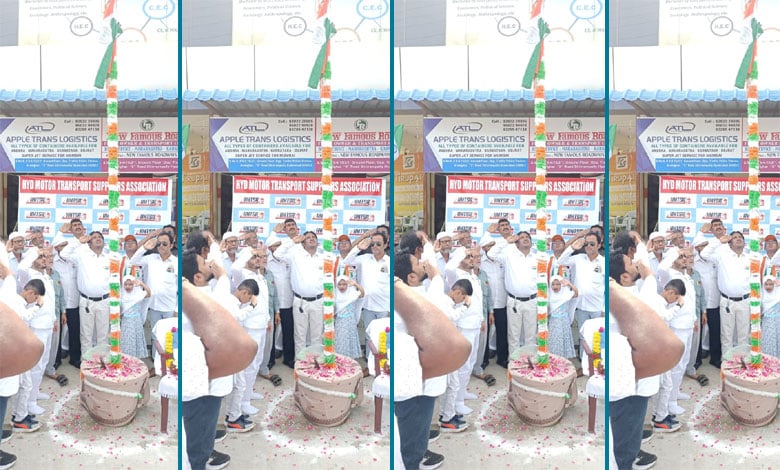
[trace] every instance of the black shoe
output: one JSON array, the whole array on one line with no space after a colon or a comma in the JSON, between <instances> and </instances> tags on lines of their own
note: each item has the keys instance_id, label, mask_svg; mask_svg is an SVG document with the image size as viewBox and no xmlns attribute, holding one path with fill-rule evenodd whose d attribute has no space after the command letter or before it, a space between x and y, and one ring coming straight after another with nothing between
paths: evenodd
<instances>
[{"instance_id":1,"label":"black shoe","mask_svg":"<svg viewBox=\"0 0 780 470\"><path fill-rule=\"evenodd\" d=\"M440 436L440 431L435 429L430 429L429 432L429 438L428 442L429 444L434 442L438 440Z\"/></svg>"},{"instance_id":2,"label":"black shoe","mask_svg":"<svg viewBox=\"0 0 780 470\"><path fill-rule=\"evenodd\" d=\"M213 450L206 465L206 470L219 470L226 467L230 462L230 456Z\"/></svg>"},{"instance_id":3,"label":"black shoe","mask_svg":"<svg viewBox=\"0 0 780 470\"><path fill-rule=\"evenodd\" d=\"M718 363L710 362L711 365L718 369L722 368L721 367L721 363L719 361Z\"/></svg>"},{"instance_id":4,"label":"black shoe","mask_svg":"<svg viewBox=\"0 0 780 470\"><path fill-rule=\"evenodd\" d=\"M701 358L704 359L708 358L710 355L710 354L709 350L702 350Z\"/></svg>"},{"instance_id":5,"label":"black shoe","mask_svg":"<svg viewBox=\"0 0 780 470\"><path fill-rule=\"evenodd\" d=\"M650 468L654 466L657 462L657 458L655 455L645 452L640 449L640 450L633 464L633 470L645 470Z\"/></svg>"},{"instance_id":6,"label":"black shoe","mask_svg":"<svg viewBox=\"0 0 780 470\"><path fill-rule=\"evenodd\" d=\"M494 350L489 350L489 353L488 358L491 359L495 358L497 356L497 352Z\"/></svg>"},{"instance_id":7,"label":"black shoe","mask_svg":"<svg viewBox=\"0 0 780 470\"><path fill-rule=\"evenodd\" d=\"M289 367L290 368L294 369L294 362L283 361L283 364Z\"/></svg>"},{"instance_id":8,"label":"black shoe","mask_svg":"<svg viewBox=\"0 0 780 470\"><path fill-rule=\"evenodd\" d=\"M419 470L431 470L435 469L439 467L443 464L444 460L443 455L439 454L426 450L425 454L422 461L419 466Z\"/></svg>"},{"instance_id":9,"label":"black shoe","mask_svg":"<svg viewBox=\"0 0 780 470\"><path fill-rule=\"evenodd\" d=\"M217 443L222 441L226 438L227 434L227 431L223 429L217 429L216 432L215 437L215 441L213 442Z\"/></svg>"},{"instance_id":10,"label":"black shoe","mask_svg":"<svg viewBox=\"0 0 780 470\"><path fill-rule=\"evenodd\" d=\"M652 439L653 435L653 430L651 429L643 429L642 434L642 444L648 443Z\"/></svg>"},{"instance_id":11,"label":"black shoe","mask_svg":"<svg viewBox=\"0 0 780 470\"><path fill-rule=\"evenodd\" d=\"M283 351L276 348L274 356L276 360L277 359L282 358L283 354Z\"/></svg>"},{"instance_id":12,"label":"black shoe","mask_svg":"<svg viewBox=\"0 0 780 470\"><path fill-rule=\"evenodd\" d=\"M67 359L69 356L69 351L67 350L63 350L61 355L61 359Z\"/></svg>"},{"instance_id":13,"label":"black shoe","mask_svg":"<svg viewBox=\"0 0 780 470\"><path fill-rule=\"evenodd\" d=\"M508 367L508 362L497 362L497 366L498 365L503 368L507 369Z\"/></svg>"},{"instance_id":14,"label":"black shoe","mask_svg":"<svg viewBox=\"0 0 780 470\"><path fill-rule=\"evenodd\" d=\"M0 443L4 444L5 443L7 442L12 438L13 434L12 430L3 429L1 434Z\"/></svg>"},{"instance_id":15,"label":"black shoe","mask_svg":"<svg viewBox=\"0 0 780 470\"><path fill-rule=\"evenodd\" d=\"M15 463L17 459L15 455L8 453L4 452L0 449L0 470L5 470L11 468Z\"/></svg>"}]
</instances>

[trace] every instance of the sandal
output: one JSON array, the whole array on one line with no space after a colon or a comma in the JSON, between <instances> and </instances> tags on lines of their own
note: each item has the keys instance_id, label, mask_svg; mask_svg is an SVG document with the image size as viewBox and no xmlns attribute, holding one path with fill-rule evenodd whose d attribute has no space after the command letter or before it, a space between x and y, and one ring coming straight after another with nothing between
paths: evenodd
<instances>
[{"instance_id":1,"label":"sandal","mask_svg":"<svg viewBox=\"0 0 780 470\"><path fill-rule=\"evenodd\" d=\"M268 374L270 375L261 375L261 377L266 379L270 381L274 386L278 386L281 385L282 381L281 377L277 375L273 374Z\"/></svg>"},{"instance_id":2,"label":"sandal","mask_svg":"<svg viewBox=\"0 0 780 470\"><path fill-rule=\"evenodd\" d=\"M48 375L46 376L56 381L62 387L66 386L68 384L68 380L66 376L61 374L57 374L53 375Z\"/></svg>"},{"instance_id":3,"label":"sandal","mask_svg":"<svg viewBox=\"0 0 780 470\"><path fill-rule=\"evenodd\" d=\"M496 384L496 380L493 376L489 374L485 374L482 379L483 379L488 386L493 386Z\"/></svg>"},{"instance_id":4,"label":"sandal","mask_svg":"<svg viewBox=\"0 0 780 470\"><path fill-rule=\"evenodd\" d=\"M701 387L706 386L709 384L709 380L705 375L701 374L696 374L698 375L693 378L700 384Z\"/></svg>"}]
</instances>

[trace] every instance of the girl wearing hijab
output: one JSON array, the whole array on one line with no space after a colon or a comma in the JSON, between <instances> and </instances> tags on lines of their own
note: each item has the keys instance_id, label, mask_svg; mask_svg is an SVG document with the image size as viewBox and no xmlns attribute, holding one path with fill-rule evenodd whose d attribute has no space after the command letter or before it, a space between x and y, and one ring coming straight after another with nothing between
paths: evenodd
<instances>
[{"instance_id":1,"label":"girl wearing hijab","mask_svg":"<svg viewBox=\"0 0 780 470\"><path fill-rule=\"evenodd\" d=\"M553 275L551 278L551 286L549 298L549 352L562 357L571 359L576 357L571 329L570 310L569 305L571 300L578 296L578 290L573 284L559 275Z\"/></svg>"},{"instance_id":2,"label":"girl wearing hijab","mask_svg":"<svg viewBox=\"0 0 780 470\"><path fill-rule=\"evenodd\" d=\"M123 353L140 359L148 357L148 352L143 327L143 315L146 311L151 293L150 289L140 280L131 275L124 276L122 293L121 298L121 349Z\"/></svg>"},{"instance_id":3,"label":"girl wearing hijab","mask_svg":"<svg viewBox=\"0 0 780 470\"><path fill-rule=\"evenodd\" d=\"M360 343L357 326L360 316L357 307L356 301L365 295L364 289L355 281L344 275L340 275L337 279L337 290L335 293L335 347L336 353L345 356L358 360L362 357Z\"/></svg>"},{"instance_id":4,"label":"girl wearing hijab","mask_svg":"<svg viewBox=\"0 0 780 470\"><path fill-rule=\"evenodd\" d=\"M777 288L775 275L768 275L764 277L763 286L763 290L761 298L762 310L762 349L765 354L771 355L777 357L780 355L780 292Z\"/></svg>"}]
</instances>

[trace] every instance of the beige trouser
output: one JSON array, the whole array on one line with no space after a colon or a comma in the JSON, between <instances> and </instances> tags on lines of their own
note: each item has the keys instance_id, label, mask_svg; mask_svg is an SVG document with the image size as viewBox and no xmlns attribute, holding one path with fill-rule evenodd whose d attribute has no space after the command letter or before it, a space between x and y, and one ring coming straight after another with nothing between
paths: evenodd
<instances>
[{"instance_id":1,"label":"beige trouser","mask_svg":"<svg viewBox=\"0 0 780 470\"><path fill-rule=\"evenodd\" d=\"M315 301L308 301L295 297L293 303L294 338L295 350L296 355L301 351L306 348L306 343L307 335L310 339L310 343L313 347L322 343L323 323L323 299L321 298Z\"/></svg>"},{"instance_id":2,"label":"beige trouser","mask_svg":"<svg viewBox=\"0 0 780 470\"><path fill-rule=\"evenodd\" d=\"M720 303L720 320L721 348L724 353L734 346L734 335L736 330L736 346L749 345L749 299L736 302L721 296Z\"/></svg>"},{"instance_id":3,"label":"beige trouser","mask_svg":"<svg viewBox=\"0 0 780 470\"><path fill-rule=\"evenodd\" d=\"M98 302L80 296L79 309L81 351L82 361L85 357L86 351L90 349L95 345L109 345L109 302L108 298ZM97 339L93 344L93 337Z\"/></svg>"},{"instance_id":4,"label":"beige trouser","mask_svg":"<svg viewBox=\"0 0 780 470\"><path fill-rule=\"evenodd\" d=\"M508 345L510 356L515 349L525 345L533 343L537 330L537 303L535 298L524 302L508 297L507 302Z\"/></svg>"}]
</instances>

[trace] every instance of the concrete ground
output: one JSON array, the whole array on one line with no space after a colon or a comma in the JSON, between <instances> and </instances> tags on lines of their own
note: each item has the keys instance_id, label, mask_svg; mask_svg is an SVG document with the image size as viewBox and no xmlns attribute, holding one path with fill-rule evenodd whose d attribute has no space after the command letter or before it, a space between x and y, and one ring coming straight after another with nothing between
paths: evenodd
<instances>
[{"instance_id":1,"label":"concrete ground","mask_svg":"<svg viewBox=\"0 0 780 470\"><path fill-rule=\"evenodd\" d=\"M656 468L710 469L715 468L775 469L780 468L780 423L777 419L768 425L760 428L754 428L738 424L720 403L721 378L719 370L705 362L697 371L707 376L710 384L703 388L695 380L685 377L682 384L682 390L691 395L691 399L678 402L687 411L677 417L683 426L674 433L655 433L651 441L643 446L643 450L657 455L658 461ZM649 411L646 423L651 423Z\"/></svg>"},{"instance_id":2,"label":"concrete ground","mask_svg":"<svg viewBox=\"0 0 780 470\"><path fill-rule=\"evenodd\" d=\"M565 469L573 468L601 470L605 468L604 409L601 403L597 408L596 434L587 433L588 404L584 392L587 376L577 379L579 395L574 405L566 410L561 421L552 427L537 427L524 423L509 405L507 397L508 385L506 370L492 363L485 371L496 378L497 383L490 388L481 379L471 378L468 389L479 398L465 403L475 411L464 418L470 424L468 429L460 433L442 434L438 441L431 443L428 450L445 455L443 469L486 469L509 468ZM437 428L438 412L437 408L432 427Z\"/></svg>"},{"instance_id":3,"label":"concrete ground","mask_svg":"<svg viewBox=\"0 0 780 470\"><path fill-rule=\"evenodd\" d=\"M15 433L12 439L0 448L17 456L18 460L14 469L58 469L69 470L78 468L97 469L178 469L178 404L175 400L170 403L168 434L160 434L160 401L157 392L158 376L150 380L151 395L148 404L140 409L133 421L124 427L114 428L98 425L79 404L79 370L64 362L57 372L68 377L68 386L62 387L54 380L44 377L41 390L51 395L51 399L37 402L47 411L36 418L43 425L38 431L31 433ZM6 412L5 429L10 428L11 409Z\"/></svg>"},{"instance_id":4,"label":"concrete ground","mask_svg":"<svg viewBox=\"0 0 780 470\"><path fill-rule=\"evenodd\" d=\"M390 469L389 400L383 400L382 435L373 433L374 413L374 399L370 393L373 377L363 379L364 398L361 404L352 410L346 422L339 426L330 428L316 426L310 423L295 406L293 399L293 383L292 370L279 360L271 372L282 377L282 384L276 387L269 381L258 376L254 390L265 395L265 399L252 401L252 405L261 411L251 419L257 424L254 429L245 433L229 433L225 440L215 445L215 449L231 456L230 468L240 469L253 468L276 469L311 468L332 469ZM225 414L223 401L222 419ZM219 428L225 428L222 420Z\"/></svg>"}]
</instances>

